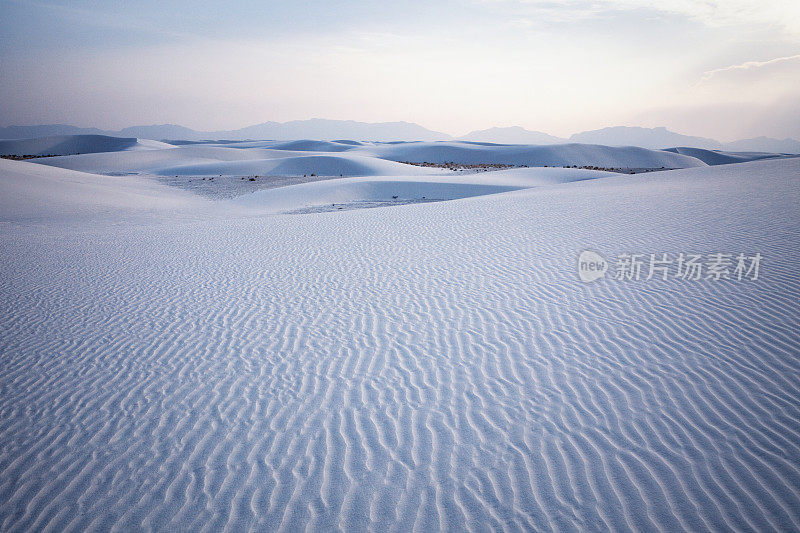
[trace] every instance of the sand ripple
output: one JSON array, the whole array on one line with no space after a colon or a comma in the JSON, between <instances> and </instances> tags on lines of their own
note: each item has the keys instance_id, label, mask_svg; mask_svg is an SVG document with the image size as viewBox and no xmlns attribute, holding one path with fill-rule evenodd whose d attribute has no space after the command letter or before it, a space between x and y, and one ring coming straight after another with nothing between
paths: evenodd
<instances>
[{"instance_id":1,"label":"sand ripple","mask_svg":"<svg viewBox=\"0 0 800 533\"><path fill-rule=\"evenodd\" d=\"M376 530L799 530L800 522L800 280L797 275L798 165L792 162L755 164L740 172L703 169L579 183L459 201L337 213L95 227L10 228L2 234L0 280L0 524L1 530ZM607 252L761 252L767 259L759 282L577 282L573 261L585 246Z\"/></svg>"}]
</instances>

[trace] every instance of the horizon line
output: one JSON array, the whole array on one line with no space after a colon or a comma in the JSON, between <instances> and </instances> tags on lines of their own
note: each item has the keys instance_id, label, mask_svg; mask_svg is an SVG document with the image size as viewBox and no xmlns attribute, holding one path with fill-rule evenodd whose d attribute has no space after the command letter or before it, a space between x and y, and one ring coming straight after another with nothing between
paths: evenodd
<instances>
[{"instance_id":1,"label":"horizon line","mask_svg":"<svg viewBox=\"0 0 800 533\"><path fill-rule=\"evenodd\" d=\"M62 122L31 124L15 124L0 126L0 129L17 128L29 128L55 126L61 126L85 129L94 129L103 132L120 132L126 129L154 127L178 127L187 129L197 133L209 133L234 132L253 127L269 124L287 125L285 124L316 121L345 122L368 125L405 124L416 126L424 129L432 133L449 136L453 141L474 133L497 129L501 130L505 129L520 128L526 132L543 134L558 139L568 141L576 135L616 128L634 128L646 130L664 130L669 133L689 137L712 141L722 144L728 144L733 142L763 138L783 141L788 140L799 140L792 137L771 137L764 134L727 141L721 141L716 138L670 130L668 126L657 126L651 127L639 125L632 126L618 124L580 131L572 133L567 137L563 137L540 130L532 130L520 125L502 126L492 126L485 128L471 130L461 135L456 135L427 127L419 123L407 120L393 120L372 122L350 119L336 119L317 117L313 117L305 119L293 119L285 121L268 120L231 129L219 129L213 130L199 129L172 122L168 122L145 124L134 124L117 129L94 126L80 126Z\"/></svg>"}]
</instances>

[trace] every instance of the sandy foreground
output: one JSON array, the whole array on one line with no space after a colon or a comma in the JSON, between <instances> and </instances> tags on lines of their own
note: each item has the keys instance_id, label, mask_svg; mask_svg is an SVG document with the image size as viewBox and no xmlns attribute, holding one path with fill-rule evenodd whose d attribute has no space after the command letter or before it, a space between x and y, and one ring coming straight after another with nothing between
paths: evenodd
<instances>
[{"instance_id":1,"label":"sandy foreground","mask_svg":"<svg viewBox=\"0 0 800 533\"><path fill-rule=\"evenodd\" d=\"M684 169L631 175L575 169L526 168L462 175L397 163L415 156L405 147L390 159L376 146L322 152L305 162L308 146L235 148L196 146L170 148L154 145L139 150L0 163L0 460L0 530L20 530L465 530L800 530L800 237L800 158L710 166L684 153L637 154L628 166L680 162ZM762 255L758 279L699 279L635 279L580 282L576 258L587 248L612 261L622 254L731 254ZM215 197L164 184L163 176L193 176L216 164L213 174L244 176L281 168L288 176L324 169L329 179ZM108 177L90 172L137 174Z\"/></svg>"}]
</instances>

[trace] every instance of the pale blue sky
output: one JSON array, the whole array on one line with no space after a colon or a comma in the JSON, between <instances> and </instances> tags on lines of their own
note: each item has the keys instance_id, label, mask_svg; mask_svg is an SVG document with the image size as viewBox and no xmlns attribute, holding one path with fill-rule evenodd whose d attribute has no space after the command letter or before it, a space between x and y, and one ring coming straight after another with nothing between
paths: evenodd
<instances>
[{"instance_id":1,"label":"pale blue sky","mask_svg":"<svg viewBox=\"0 0 800 533\"><path fill-rule=\"evenodd\" d=\"M270 120L281 121L314 117L371 121L409 120L456 136L473 129L515 125L559 135L611 125L665 126L684 133L716 137L722 140L760 135L800 137L800 3L795 0L664 0L660 2L645 0L487 0L380 2L187 2L14 1L0 0L0 125L60 123L108 128L155 123L177 123L198 129L231 129Z\"/></svg>"}]
</instances>

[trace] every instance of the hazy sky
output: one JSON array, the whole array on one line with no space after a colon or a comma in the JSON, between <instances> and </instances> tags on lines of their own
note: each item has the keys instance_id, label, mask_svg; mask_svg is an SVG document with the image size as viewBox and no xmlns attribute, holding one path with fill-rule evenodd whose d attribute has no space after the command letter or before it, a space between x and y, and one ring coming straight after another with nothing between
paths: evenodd
<instances>
[{"instance_id":1,"label":"hazy sky","mask_svg":"<svg viewBox=\"0 0 800 533\"><path fill-rule=\"evenodd\" d=\"M114 129L140 124L175 123L202 130L231 129L271 120L282 121L315 117L369 121L405 120L454 135L485 127L517 125L558 135L613 125L665 126L678 132L729 140L760 135L800 138L800 0L433 0L397 2L367 1L140 1L133 2L0 0L0 125L58 123Z\"/></svg>"}]
</instances>

